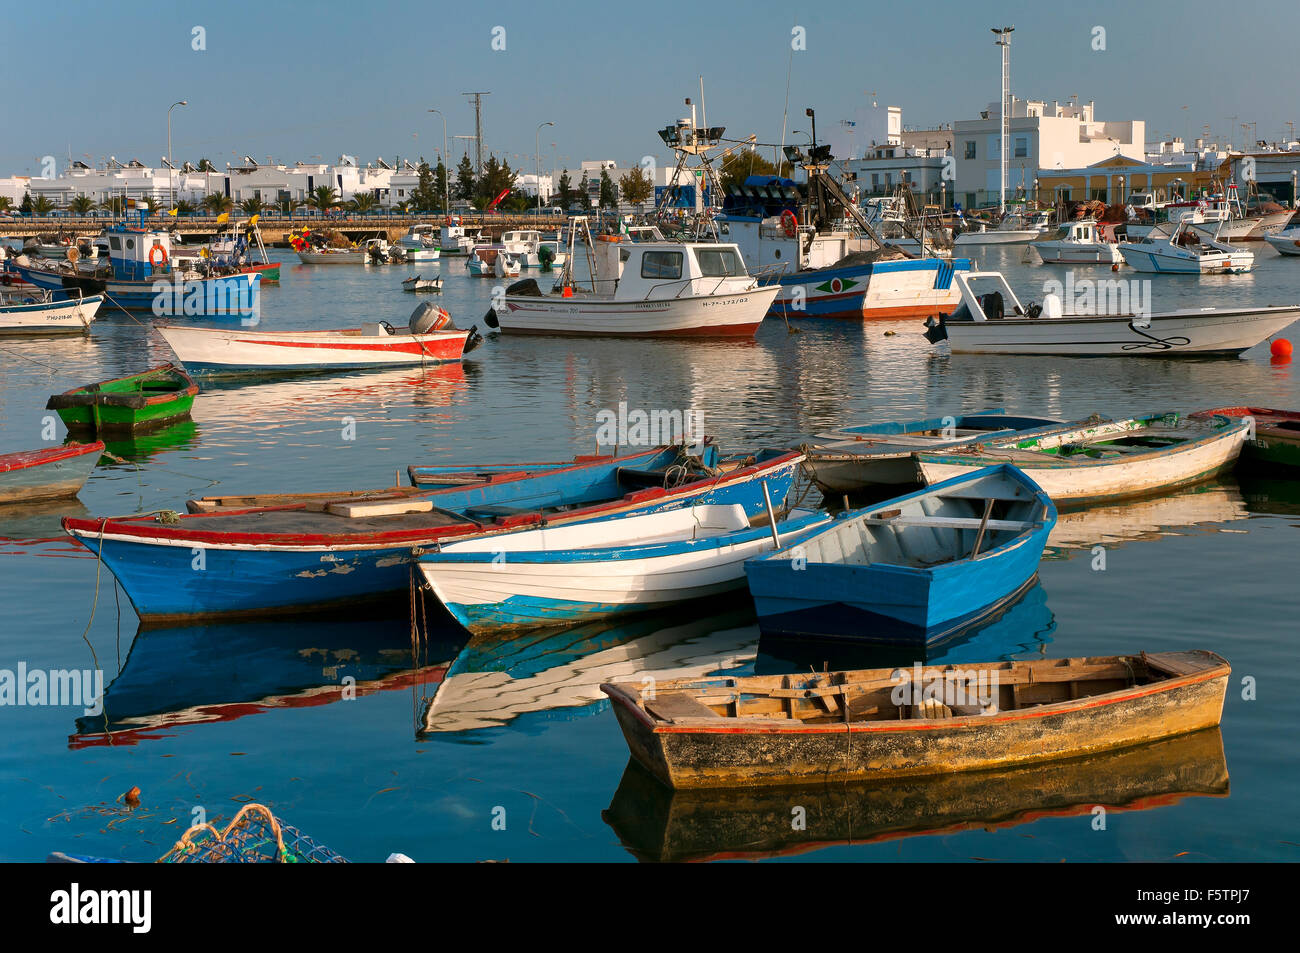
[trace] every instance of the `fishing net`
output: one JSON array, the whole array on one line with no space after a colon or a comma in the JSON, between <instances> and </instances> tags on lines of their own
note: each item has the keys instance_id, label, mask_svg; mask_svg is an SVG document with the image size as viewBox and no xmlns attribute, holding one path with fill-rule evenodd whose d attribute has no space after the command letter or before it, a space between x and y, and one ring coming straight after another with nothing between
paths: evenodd
<instances>
[{"instance_id":1,"label":"fishing net","mask_svg":"<svg viewBox=\"0 0 1300 953\"><path fill-rule=\"evenodd\" d=\"M347 863L346 859L326 847L317 844L299 830L279 820L265 806L253 803L242 808L222 832L209 823L192 826L158 862L163 863Z\"/></svg>"}]
</instances>

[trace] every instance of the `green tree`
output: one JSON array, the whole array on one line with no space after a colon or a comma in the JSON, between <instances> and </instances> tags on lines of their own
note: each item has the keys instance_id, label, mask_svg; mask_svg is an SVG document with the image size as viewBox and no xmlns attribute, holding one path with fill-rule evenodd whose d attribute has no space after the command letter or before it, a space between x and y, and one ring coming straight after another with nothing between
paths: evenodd
<instances>
[{"instance_id":1,"label":"green tree","mask_svg":"<svg viewBox=\"0 0 1300 953\"><path fill-rule=\"evenodd\" d=\"M312 190L304 204L309 207L326 213L331 209L338 207L340 203L338 194L332 186L326 185L321 185Z\"/></svg>"},{"instance_id":2,"label":"green tree","mask_svg":"<svg viewBox=\"0 0 1300 953\"><path fill-rule=\"evenodd\" d=\"M47 197L43 195L38 195L31 203L30 209L32 214L39 217L43 217L49 215L55 208L54 203Z\"/></svg>"},{"instance_id":3,"label":"green tree","mask_svg":"<svg viewBox=\"0 0 1300 953\"><path fill-rule=\"evenodd\" d=\"M724 192L735 186L742 185L746 178L752 175L777 175L789 178L794 170L788 161L782 160L780 168L764 158L755 150L743 150L727 155L723 160L719 175L720 184Z\"/></svg>"},{"instance_id":4,"label":"green tree","mask_svg":"<svg viewBox=\"0 0 1300 953\"><path fill-rule=\"evenodd\" d=\"M79 217L83 217L87 216L95 210L96 204L92 198L84 194L77 194L69 203L68 207L71 212Z\"/></svg>"},{"instance_id":5,"label":"green tree","mask_svg":"<svg viewBox=\"0 0 1300 953\"><path fill-rule=\"evenodd\" d=\"M579 189L579 202L582 208L587 211L591 210L590 190L590 186L587 172L584 170Z\"/></svg>"},{"instance_id":6,"label":"green tree","mask_svg":"<svg viewBox=\"0 0 1300 953\"><path fill-rule=\"evenodd\" d=\"M19 209L20 213L27 215L33 214L33 201L29 191L24 193L24 198L20 204Z\"/></svg>"},{"instance_id":7,"label":"green tree","mask_svg":"<svg viewBox=\"0 0 1300 953\"><path fill-rule=\"evenodd\" d=\"M217 171L211 162L206 158L202 158L197 167L197 172L215 172Z\"/></svg>"},{"instance_id":8,"label":"green tree","mask_svg":"<svg viewBox=\"0 0 1300 953\"><path fill-rule=\"evenodd\" d=\"M602 170L601 174L599 190L599 204L600 208L616 208L618 203L618 199L612 179L607 170Z\"/></svg>"},{"instance_id":9,"label":"green tree","mask_svg":"<svg viewBox=\"0 0 1300 953\"><path fill-rule=\"evenodd\" d=\"M503 192L514 189L517 175L506 162L498 160L493 153L484 164L484 168L476 189L474 203L477 208L485 208Z\"/></svg>"},{"instance_id":10,"label":"green tree","mask_svg":"<svg viewBox=\"0 0 1300 953\"><path fill-rule=\"evenodd\" d=\"M261 198L255 196L242 200L239 204L240 210L247 215L261 214L266 208Z\"/></svg>"},{"instance_id":11,"label":"green tree","mask_svg":"<svg viewBox=\"0 0 1300 953\"><path fill-rule=\"evenodd\" d=\"M562 173L558 185L558 204L561 209L568 211L574 200L574 194L571 179L566 168Z\"/></svg>"},{"instance_id":12,"label":"green tree","mask_svg":"<svg viewBox=\"0 0 1300 953\"><path fill-rule=\"evenodd\" d=\"M121 196L112 196L100 203L99 208L113 215L121 215L125 213L125 199Z\"/></svg>"},{"instance_id":13,"label":"green tree","mask_svg":"<svg viewBox=\"0 0 1300 953\"><path fill-rule=\"evenodd\" d=\"M639 165L633 167L619 179L619 191L623 201L630 205L641 206L653 195L653 180Z\"/></svg>"},{"instance_id":14,"label":"green tree","mask_svg":"<svg viewBox=\"0 0 1300 953\"><path fill-rule=\"evenodd\" d=\"M0 211L9 211L12 207L12 200L7 196L0 196Z\"/></svg>"},{"instance_id":15,"label":"green tree","mask_svg":"<svg viewBox=\"0 0 1300 953\"><path fill-rule=\"evenodd\" d=\"M373 193L358 193L347 203L348 209L361 215L373 209L378 205L378 201Z\"/></svg>"},{"instance_id":16,"label":"green tree","mask_svg":"<svg viewBox=\"0 0 1300 953\"><path fill-rule=\"evenodd\" d=\"M426 162L422 161L419 167L417 187L412 191L412 199L416 210L431 210L441 207L443 194L437 184L435 175ZM439 170L443 168L439 162Z\"/></svg>"},{"instance_id":17,"label":"green tree","mask_svg":"<svg viewBox=\"0 0 1300 953\"><path fill-rule=\"evenodd\" d=\"M440 158L434 170L433 181L433 187L436 198L436 204L430 207L447 211L443 207L446 203L446 198L449 194L448 169Z\"/></svg>"},{"instance_id":18,"label":"green tree","mask_svg":"<svg viewBox=\"0 0 1300 953\"><path fill-rule=\"evenodd\" d=\"M201 205L204 210L213 214L219 214L229 211L233 208L233 202L231 198L221 193L209 193L202 201Z\"/></svg>"},{"instance_id":19,"label":"green tree","mask_svg":"<svg viewBox=\"0 0 1300 953\"><path fill-rule=\"evenodd\" d=\"M177 201L175 206L177 213L177 217L188 216L193 216L196 211L196 207L193 202L183 199Z\"/></svg>"},{"instance_id":20,"label":"green tree","mask_svg":"<svg viewBox=\"0 0 1300 953\"><path fill-rule=\"evenodd\" d=\"M474 166L466 153L458 165L455 189L455 198L471 202L475 196L476 188L476 179Z\"/></svg>"},{"instance_id":21,"label":"green tree","mask_svg":"<svg viewBox=\"0 0 1300 953\"><path fill-rule=\"evenodd\" d=\"M151 216L157 213L163 206L162 200L152 195L146 197L143 201Z\"/></svg>"}]
</instances>

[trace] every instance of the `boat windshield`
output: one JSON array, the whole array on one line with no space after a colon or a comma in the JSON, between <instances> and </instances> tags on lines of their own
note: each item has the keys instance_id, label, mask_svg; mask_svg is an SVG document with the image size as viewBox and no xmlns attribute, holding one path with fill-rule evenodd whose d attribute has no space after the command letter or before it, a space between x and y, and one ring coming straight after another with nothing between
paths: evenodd
<instances>
[{"instance_id":1,"label":"boat windshield","mask_svg":"<svg viewBox=\"0 0 1300 953\"><path fill-rule=\"evenodd\" d=\"M737 252L731 248L719 248L717 249L699 249L697 254L702 276L709 277L744 276L746 272Z\"/></svg>"}]
</instances>

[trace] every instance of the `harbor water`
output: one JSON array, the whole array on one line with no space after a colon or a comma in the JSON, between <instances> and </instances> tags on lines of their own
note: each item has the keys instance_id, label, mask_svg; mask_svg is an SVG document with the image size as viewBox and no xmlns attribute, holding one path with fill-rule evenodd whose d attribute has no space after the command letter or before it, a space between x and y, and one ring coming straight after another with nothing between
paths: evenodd
<instances>
[{"instance_id":1,"label":"harbor water","mask_svg":"<svg viewBox=\"0 0 1300 953\"><path fill-rule=\"evenodd\" d=\"M194 820L227 818L253 800L351 860L380 860L397 850L419 861L688 859L1148 861L1299 860L1293 744L1300 718L1300 660L1293 645L1300 611L1300 482L1230 477L1168 496L1062 516L1033 591L998 619L929 655L946 663L1210 648L1234 666L1219 733L1055 768L866 790L842 785L739 797L671 798L628 766L628 750L597 684L644 673L771 672L900 663L862 650L762 644L745 597L556 634L472 643L433 602L415 641L405 600L380 617L196 625L140 631L129 602L93 554L61 534L58 517L178 510L197 495L389 486L411 463L557 460L594 451L602 412L685 411L726 450L786 445L836 425L1002 407L1010 412L1066 418L1243 405L1300 409L1297 367L1272 363L1266 343L1237 359L1171 360L955 356L921 338L921 321L831 323L766 320L752 342L640 341L494 336L459 365L203 385L190 422L108 449L120 460L96 469L77 502L0 510L0 671L103 670L103 712L44 703L0 708L0 860L37 860L56 850L141 861L160 857ZM288 249L271 250L284 264L282 285L262 289L262 329L328 329L382 320L401 327L420 299L447 306L460 326L482 324L496 281L467 277L463 259L411 266L302 266ZM170 350L146 321L105 306L89 337L0 341L0 453L46 446L48 395L170 361ZM1152 309L1300 302L1300 264L1260 245L1252 275L1149 280ZM1045 280L1065 280L1066 269L1022 263L1023 246L981 251L980 265L1004 271L1023 300L1042 300ZM445 275L441 296L403 294L402 277ZM1142 277L1105 268L1074 268L1074 280ZM138 808L120 797L138 786Z\"/></svg>"}]
</instances>

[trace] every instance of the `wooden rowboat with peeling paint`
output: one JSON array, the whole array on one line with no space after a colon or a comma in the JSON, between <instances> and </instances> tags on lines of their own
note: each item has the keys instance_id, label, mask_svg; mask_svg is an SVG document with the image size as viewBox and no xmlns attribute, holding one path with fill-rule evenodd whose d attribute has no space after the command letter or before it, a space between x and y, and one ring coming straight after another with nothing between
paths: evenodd
<instances>
[{"instance_id":1,"label":"wooden rowboat with peeling paint","mask_svg":"<svg viewBox=\"0 0 1300 953\"><path fill-rule=\"evenodd\" d=\"M670 788L695 788L770 785L941 774L1076 757L1134 746L1219 725L1230 669L1227 661L1212 652L1197 650L1121 656L1072 658L871 670L753 677L732 677L604 684L633 757Z\"/></svg>"}]
</instances>

